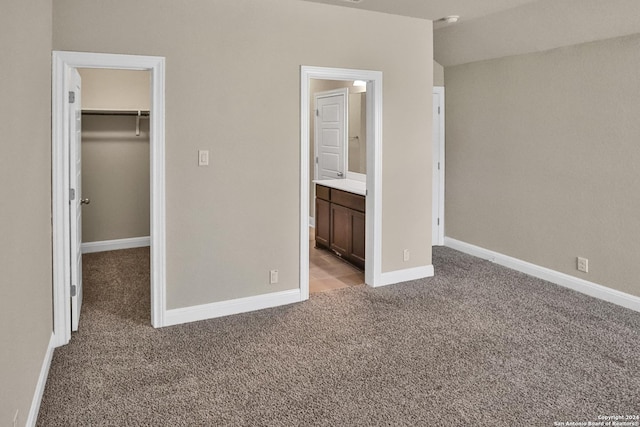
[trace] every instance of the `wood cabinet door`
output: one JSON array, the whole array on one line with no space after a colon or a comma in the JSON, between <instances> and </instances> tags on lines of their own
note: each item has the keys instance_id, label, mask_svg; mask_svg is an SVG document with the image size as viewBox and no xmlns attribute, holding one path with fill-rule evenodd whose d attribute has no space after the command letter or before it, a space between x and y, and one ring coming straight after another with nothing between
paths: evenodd
<instances>
[{"instance_id":1,"label":"wood cabinet door","mask_svg":"<svg viewBox=\"0 0 640 427\"><path fill-rule=\"evenodd\" d=\"M365 221L365 214L357 211L350 211L350 227L351 229L349 247L350 249L348 257L353 264L363 269L365 266L365 236L366 232Z\"/></svg>"},{"instance_id":2,"label":"wood cabinet door","mask_svg":"<svg viewBox=\"0 0 640 427\"><path fill-rule=\"evenodd\" d=\"M315 229L315 234L316 246L324 246L328 248L330 244L330 237L331 205L328 201L316 198L316 206Z\"/></svg>"},{"instance_id":3,"label":"wood cabinet door","mask_svg":"<svg viewBox=\"0 0 640 427\"><path fill-rule=\"evenodd\" d=\"M330 248L342 256L348 256L349 252L350 239L351 229L350 231L351 214L351 210L339 205L331 204L331 237L330 241L331 243Z\"/></svg>"}]
</instances>

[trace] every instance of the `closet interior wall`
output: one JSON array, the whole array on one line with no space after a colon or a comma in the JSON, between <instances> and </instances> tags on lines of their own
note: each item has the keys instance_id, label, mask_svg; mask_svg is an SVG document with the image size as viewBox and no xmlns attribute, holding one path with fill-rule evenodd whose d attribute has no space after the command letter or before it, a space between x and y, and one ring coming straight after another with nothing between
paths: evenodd
<instances>
[{"instance_id":1,"label":"closet interior wall","mask_svg":"<svg viewBox=\"0 0 640 427\"><path fill-rule=\"evenodd\" d=\"M82 197L91 201L83 207L83 243L89 243L146 237L150 234L149 208L150 200L149 119L143 113L149 111L150 97L150 74L146 71L79 69L82 79ZM137 118L137 111L142 111L143 117Z\"/></svg>"}]
</instances>

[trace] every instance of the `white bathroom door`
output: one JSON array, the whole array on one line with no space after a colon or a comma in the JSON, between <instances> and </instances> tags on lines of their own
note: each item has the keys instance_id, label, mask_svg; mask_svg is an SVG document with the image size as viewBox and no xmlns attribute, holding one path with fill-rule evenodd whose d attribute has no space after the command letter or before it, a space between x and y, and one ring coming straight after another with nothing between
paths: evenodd
<instances>
[{"instance_id":1,"label":"white bathroom door","mask_svg":"<svg viewBox=\"0 0 640 427\"><path fill-rule=\"evenodd\" d=\"M81 103L81 79L77 69L72 69L68 104L69 116L69 180L70 184L69 207L70 244L71 260L70 272L71 284L71 331L78 331L82 300L82 255L81 251L82 235L82 193L81 170L81 120L82 116Z\"/></svg>"},{"instance_id":2,"label":"white bathroom door","mask_svg":"<svg viewBox=\"0 0 640 427\"><path fill-rule=\"evenodd\" d=\"M346 154L348 131L348 88L333 91L316 93L315 98L315 170L315 179L341 179L345 177L347 158Z\"/></svg>"}]
</instances>

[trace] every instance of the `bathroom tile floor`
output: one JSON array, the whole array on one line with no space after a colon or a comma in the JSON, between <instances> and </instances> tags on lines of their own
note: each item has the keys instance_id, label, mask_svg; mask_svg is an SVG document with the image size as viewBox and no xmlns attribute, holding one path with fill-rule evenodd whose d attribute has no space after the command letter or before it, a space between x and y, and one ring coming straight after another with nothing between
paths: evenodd
<instances>
[{"instance_id":1,"label":"bathroom tile floor","mask_svg":"<svg viewBox=\"0 0 640 427\"><path fill-rule=\"evenodd\" d=\"M338 289L353 286L364 285L364 272L359 270L341 259L327 250L315 247L315 239L314 228L310 226L309 231L309 293L315 293Z\"/></svg>"}]
</instances>

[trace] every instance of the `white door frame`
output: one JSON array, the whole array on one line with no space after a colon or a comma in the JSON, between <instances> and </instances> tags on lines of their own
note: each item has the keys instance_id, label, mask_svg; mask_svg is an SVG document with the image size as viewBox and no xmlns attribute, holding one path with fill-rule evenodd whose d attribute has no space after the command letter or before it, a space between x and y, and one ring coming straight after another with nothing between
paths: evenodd
<instances>
[{"instance_id":1,"label":"white door frame","mask_svg":"<svg viewBox=\"0 0 640 427\"><path fill-rule=\"evenodd\" d=\"M310 197L309 192L310 173L309 169L310 147L310 79L339 80L360 80L367 81L366 113L367 119L367 179L366 216L365 283L372 287L383 286L381 269L382 199L382 88L382 72L377 71L301 66L301 129L300 166L301 170L300 193L300 284L301 301L309 298L309 204Z\"/></svg>"},{"instance_id":2,"label":"white door frame","mask_svg":"<svg viewBox=\"0 0 640 427\"><path fill-rule=\"evenodd\" d=\"M150 157L151 183L150 229L151 241L151 322L154 327L163 327L166 308L165 191L165 144L164 101L165 59L161 57L58 51L53 51L52 63L52 213L53 237L53 306L55 345L60 346L68 343L71 337L70 294L70 257L69 202L69 158L67 94L69 90L69 75L73 68L98 68L151 71Z\"/></svg>"},{"instance_id":3,"label":"white door frame","mask_svg":"<svg viewBox=\"0 0 640 427\"><path fill-rule=\"evenodd\" d=\"M344 134L342 150L342 154L343 158L342 165L344 172L344 177L346 177L348 170L348 152L349 136L348 138L349 130L349 99L348 101L349 92L349 88L339 88L341 89L328 90L330 91L317 92L313 94L314 100L314 109L318 109L317 103L319 98L329 97L339 95L344 95L344 110L343 114ZM316 114L314 122L314 157L318 159L318 145L317 141L319 140L318 127L318 117ZM318 163L314 162L314 179L318 179Z\"/></svg>"},{"instance_id":4,"label":"white door frame","mask_svg":"<svg viewBox=\"0 0 640 427\"><path fill-rule=\"evenodd\" d=\"M82 215L82 146L82 79L77 69L71 69L70 76L69 98L74 93L73 104L70 100L64 107L68 113L69 133L69 188L74 189L75 197L69 201L70 247L71 274L70 279L71 289L76 291L71 293L71 331L77 331L79 326L79 319L82 303Z\"/></svg>"},{"instance_id":5,"label":"white door frame","mask_svg":"<svg viewBox=\"0 0 640 427\"><path fill-rule=\"evenodd\" d=\"M444 245L445 223L444 211L445 209L445 88L442 86L433 86L433 94L439 94L439 106L440 111L438 117L439 122L438 125L440 130L439 135L439 141L432 141L432 146L437 144L439 147L438 151L439 155L437 159L434 155L434 164L439 164L439 170L436 165L434 169L434 174L438 174L439 180L434 180L433 189L433 204L437 203L438 209L437 217L431 218L435 225L439 218L440 222L437 225L438 232L436 236L432 236L432 245L436 245L440 246Z\"/></svg>"}]
</instances>

